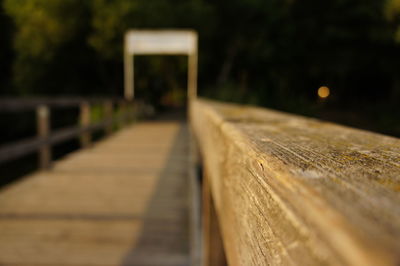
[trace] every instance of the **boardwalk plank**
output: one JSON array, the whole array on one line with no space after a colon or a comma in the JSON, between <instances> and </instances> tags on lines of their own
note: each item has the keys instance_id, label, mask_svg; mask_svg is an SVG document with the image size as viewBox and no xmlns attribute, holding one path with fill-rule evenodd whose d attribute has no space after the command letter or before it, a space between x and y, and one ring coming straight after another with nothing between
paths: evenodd
<instances>
[{"instance_id":1,"label":"boardwalk plank","mask_svg":"<svg viewBox=\"0 0 400 266\"><path fill-rule=\"evenodd\" d=\"M4 188L0 192L0 265L187 265L189 260L186 182L187 168L187 133L184 125L177 122L149 122L132 126L119 132L91 148L74 153L57 162L52 170L31 175L16 183Z\"/></svg>"}]
</instances>

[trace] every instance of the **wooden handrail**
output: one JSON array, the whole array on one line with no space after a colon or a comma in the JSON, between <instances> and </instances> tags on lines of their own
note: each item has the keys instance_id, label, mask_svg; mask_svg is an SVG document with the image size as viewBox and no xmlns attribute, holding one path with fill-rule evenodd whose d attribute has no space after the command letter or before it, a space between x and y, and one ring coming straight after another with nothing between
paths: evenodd
<instances>
[{"instance_id":1,"label":"wooden handrail","mask_svg":"<svg viewBox=\"0 0 400 266\"><path fill-rule=\"evenodd\" d=\"M36 109L37 127L38 136L32 138L4 145L0 147L0 163L14 160L34 152L39 151L39 162L40 168L45 169L50 167L51 163L51 146L75 138L80 137L82 147L89 147L91 144L91 133L98 130L104 129L106 134L112 134L113 123L117 123L121 126L133 117L134 109L130 109L125 106L129 105L133 105L133 102L128 102L119 99L115 100L94 99L84 100L80 98L74 98L72 99L32 99L19 101L15 99L0 100L0 111L9 112L23 111ZM81 111L79 119L80 125L64 128L51 132L50 129L50 107L56 108L73 107L79 107ZM103 105L105 116L101 121L93 123L90 119L90 103ZM113 104L119 104L120 113L117 116L113 115Z\"/></svg>"},{"instance_id":2,"label":"wooden handrail","mask_svg":"<svg viewBox=\"0 0 400 266\"><path fill-rule=\"evenodd\" d=\"M399 265L400 258L400 140L390 137L307 118L259 108L214 102L199 99L192 102L190 111L191 125L198 142L204 168L203 193L204 206L203 210L204 232L204 265L221 265L224 260L223 254L219 254L217 234L220 228L223 247L229 265Z\"/></svg>"},{"instance_id":3,"label":"wooden handrail","mask_svg":"<svg viewBox=\"0 0 400 266\"><path fill-rule=\"evenodd\" d=\"M0 98L0 112L17 112L33 110L34 109L41 105L47 106L50 108L61 108L78 107L84 102L93 105L97 104L101 104L105 102L110 102L115 104L119 104L126 101L126 100L119 98L93 98L71 97L64 97L60 98Z\"/></svg>"}]
</instances>

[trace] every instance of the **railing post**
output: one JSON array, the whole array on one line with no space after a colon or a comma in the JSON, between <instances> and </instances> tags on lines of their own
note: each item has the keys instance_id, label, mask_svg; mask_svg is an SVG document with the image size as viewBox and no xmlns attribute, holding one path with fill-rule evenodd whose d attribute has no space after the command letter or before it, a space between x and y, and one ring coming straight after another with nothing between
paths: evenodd
<instances>
[{"instance_id":1,"label":"railing post","mask_svg":"<svg viewBox=\"0 0 400 266\"><path fill-rule=\"evenodd\" d=\"M42 170L47 169L50 167L51 161L51 147L49 143L47 143L49 135L50 129L50 113L48 107L44 105L41 105L36 108L37 126L37 134L39 138L45 142L46 143L43 143L39 150L39 166Z\"/></svg>"},{"instance_id":2,"label":"railing post","mask_svg":"<svg viewBox=\"0 0 400 266\"><path fill-rule=\"evenodd\" d=\"M104 118L106 119L107 123L105 127L105 131L106 135L110 135L112 133L113 129L113 105L112 101L106 101L104 104Z\"/></svg>"},{"instance_id":3,"label":"railing post","mask_svg":"<svg viewBox=\"0 0 400 266\"><path fill-rule=\"evenodd\" d=\"M221 234L219 226L218 219L213 200L208 176L205 168L203 174L202 199L202 216L203 238L203 257L202 261L204 266L223 266L227 265Z\"/></svg>"},{"instance_id":4,"label":"railing post","mask_svg":"<svg viewBox=\"0 0 400 266\"><path fill-rule=\"evenodd\" d=\"M80 137L80 139L81 147L86 148L90 146L91 144L91 133L89 129L90 123L90 104L87 102L82 102L80 106L80 124L82 129L84 130Z\"/></svg>"}]
</instances>

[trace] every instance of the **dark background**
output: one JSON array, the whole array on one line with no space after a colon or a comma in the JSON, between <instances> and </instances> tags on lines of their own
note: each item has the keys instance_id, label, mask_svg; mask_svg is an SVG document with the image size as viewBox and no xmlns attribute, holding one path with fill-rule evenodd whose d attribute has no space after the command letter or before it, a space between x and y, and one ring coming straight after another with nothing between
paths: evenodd
<instances>
[{"instance_id":1,"label":"dark background","mask_svg":"<svg viewBox=\"0 0 400 266\"><path fill-rule=\"evenodd\" d=\"M192 28L198 31L200 40L199 79L200 95L221 100L252 104L321 118L400 137L400 38L399 23L400 0L209 0L50 0L0 0L0 96L26 97L31 96L122 96L123 86L122 43L124 32L130 28ZM186 61L185 57L152 56L135 59L137 95L160 109L170 106L180 106L185 103L186 83ZM14 119L13 133L18 128L29 127L29 118ZM329 86L331 95L323 100L318 98L317 91L320 86ZM7 134L5 124L11 118L0 120L3 134Z\"/></svg>"}]
</instances>

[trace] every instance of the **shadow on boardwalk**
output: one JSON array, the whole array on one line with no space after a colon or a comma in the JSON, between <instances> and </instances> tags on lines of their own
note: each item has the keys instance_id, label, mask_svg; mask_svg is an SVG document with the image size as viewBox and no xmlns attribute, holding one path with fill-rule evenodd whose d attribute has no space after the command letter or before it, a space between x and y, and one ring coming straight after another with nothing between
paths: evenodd
<instances>
[{"instance_id":1,"label":"shadow on boardwalk","mask_svg":"<svg viewBox=\"0 0 400 266\"><path fill-rule=\"evenodd\" d=\"M142 229L133 248L126 256L121 264L122 266L135 265L172 265L176 266L185 265L189 265L189 247L188 208L187 161L188 137L186 125L182 123L177 135L176 135L167 160L160 176L156 187L144 215Z\"/></svg>"}]
</instances>

